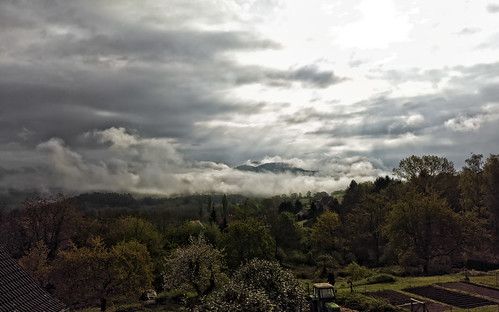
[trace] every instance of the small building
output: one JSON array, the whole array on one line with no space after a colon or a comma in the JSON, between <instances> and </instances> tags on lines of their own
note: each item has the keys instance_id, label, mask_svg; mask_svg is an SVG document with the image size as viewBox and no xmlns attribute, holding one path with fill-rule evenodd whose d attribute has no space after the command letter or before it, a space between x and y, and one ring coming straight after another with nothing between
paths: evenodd
<instances>
[{"instance_id":1,"label":"small building","mask_svg":"<svg viewBox=\"0 0 499 312\"><path fill-rule=\"evenodd\" d=\"M63 303L51 296L48 292L38 285L34 279L12 258L2 246L0 246L0 312L64 312L69 311Z\"/></svg>"}]
</instances>

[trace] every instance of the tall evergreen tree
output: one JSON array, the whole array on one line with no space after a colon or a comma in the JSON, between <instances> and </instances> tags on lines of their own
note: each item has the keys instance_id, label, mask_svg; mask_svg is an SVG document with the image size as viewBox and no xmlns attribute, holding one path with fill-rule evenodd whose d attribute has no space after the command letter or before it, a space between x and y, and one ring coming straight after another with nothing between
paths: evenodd
<instances>
[{"instance_id":1,"label":"tall evergreen tree","mask_svg":"<svg viewBox=\"0 0 499 312\"><path fill-rule=\"evenodd\" d=\"M216 224L217 222L217 215L215 209L215 207L213 206L210 214L210 218L209 219L210 223L212 223Z\"/></svg>"},{"instance_id":2,"label":"tall evergreen tree","mask_svg":"<svg viewBox=\"0 0 499 312\"><path fill-rule=\"evenodd\" d=\"M207 208L206 208L208 213L210 213L212 209L212 199L211 195L209 195L207 201Z\"/></svg>"},{"instance_id":3,"label":"tall evergreen tree","mask_svg":"<svg viewBox=\"0 0 499 312\"><path fill-rule=\"evenodd\" d=\"M228 212L228 204L227 197L224 193L222 200L222 208L223 208L222 212L224 219L227 216Z\"/></svg>"},{"instance_id":4,"label":"tall evergreen tree","mask_svg":"<svg viewBox=\"0 0 499 312\"><path fill-rule=\"evenodd\" d=\"M202 222L204 217L204 210L203 203L204 205L202 197L199 197L199 204L198 202L199 206L198 211L200 221Z\"/></svg>"}]
</instances>

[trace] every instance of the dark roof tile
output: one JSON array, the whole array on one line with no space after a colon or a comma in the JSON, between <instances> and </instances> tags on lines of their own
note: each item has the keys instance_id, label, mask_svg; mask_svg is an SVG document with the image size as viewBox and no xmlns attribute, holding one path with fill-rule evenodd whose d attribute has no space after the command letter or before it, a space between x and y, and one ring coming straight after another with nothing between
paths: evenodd
<instances>
[{"instance_id":1,"label":"dark roof tile","mask_svg":"<svg viewBox=\"0 0 499 312\"><path fill-rule=\"evenodd\" d=\"M53 297L46 291L36 283L34 279L23 269L18 264L6 251L1 245L0 248L0 312L58 312L67 311L65 305Z\"/></svg>"}]
</instances>

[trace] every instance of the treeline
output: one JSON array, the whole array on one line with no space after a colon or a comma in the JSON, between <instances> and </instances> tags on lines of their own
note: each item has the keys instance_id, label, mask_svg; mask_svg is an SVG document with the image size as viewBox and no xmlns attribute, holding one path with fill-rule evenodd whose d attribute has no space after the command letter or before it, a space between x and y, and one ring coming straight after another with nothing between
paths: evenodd
<instances>
[{"instance_id":1,"label":"treeline","mask_svg":"<svg viewBox=\"0 0 499 312\"><path fill-rule=\"evenodd\" d=\"M399 167L393 170L394 174L404 182L386 177L372 182L358 184L353 181L347 189L338 213L344 239L344 245L335 247L343 247L350 252L350 259L372 266L386 265L396 263L416 271L431 272L445 272L454 267L462 266L470 258L493 262L497 262L499 234L498 230L499 212L499 160L497 155L491 155L485 162L482 155L472 155L466 162L466 166L459 172L455 171L453 164L446 159L437 156L409 157L400 161Z\"/></svg>"},{"instance_id":2,"label":"treeline","mask_svg":"<svg viewBox=\"0 0 499 312\"><path fill-rule=\"evenodd\" d=\"M301 278L324 279L333 274L343 274L344 268L354 262L369 267L399 265L405 274L423 274L444 272L461 267L470 259L498 263L499 219L499 157L491 154L487 159L473 154L459 173L447 159L435 156L412 156L402 160L394 172L396 178L380 177L374 181L359 183L352 181L347 189L339 194L315 193L284 195L260 199L221 195L195 195L169 199L151 198L136 199L129 194L105 193L84 194L73 198L57 197L28 199L17 209L0 211L0 243L47 289L64 302L73 307L99 305L104 310L110 300L117 302L138 298L146 289L194 291L198 300L195 304L206 310L221 311L231 305L219 306L222 299L240 304L254 300L253 304L274 305L265 289L257 287L271 281L252 280L245 270L268 270L277 272L275 265L288 267ZM282 276L261 277L287 280L286 286L296 290L296 284L286 271L279 271ZM296 292L296 296L303 299L303 293ZM249 263L253 259L264 261Z\"/></svg>"}]
</instances>

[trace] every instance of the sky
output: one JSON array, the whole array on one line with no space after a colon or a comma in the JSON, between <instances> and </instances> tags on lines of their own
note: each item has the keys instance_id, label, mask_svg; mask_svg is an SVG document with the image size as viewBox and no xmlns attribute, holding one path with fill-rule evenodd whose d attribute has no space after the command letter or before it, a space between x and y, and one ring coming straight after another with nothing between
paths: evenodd
<instances>
[{"instance_id":1,"label":"sky","mask_svg":"<svg viewBox=\"0 0 499 312\"><path fill-rule=\"evenodd\" d=\"M325 0L155 0L104 1L90 0L0 0L0 189L79 192L106 191L169 195L192 193L235 193L251 195L269 195L340 190L354 179L358 182L374 180L378 176L390 175L401 159L414 155L435 155L448 158L459 171L471 153L487 155L498 153L499 130L499 1L485 0L420 1L362 0L337 1ZM316 175L303 175L243 172L233 167L256 163L283 162L303 169L317 171Z\"/></svg>"}]
</instances>

